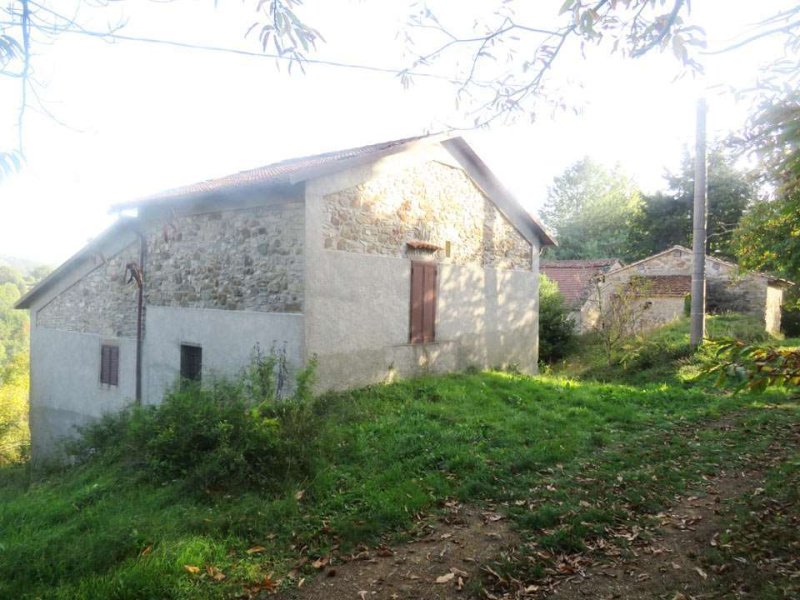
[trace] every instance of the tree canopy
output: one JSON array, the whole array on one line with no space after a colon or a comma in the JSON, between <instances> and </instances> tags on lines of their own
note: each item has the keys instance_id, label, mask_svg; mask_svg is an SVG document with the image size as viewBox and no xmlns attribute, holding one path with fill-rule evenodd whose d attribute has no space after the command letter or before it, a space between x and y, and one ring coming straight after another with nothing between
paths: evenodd
<instances>
[{"instance_id":1,"label":"tree canopy","mask_svg":"<svg viewBox=\"0 0 800 600\"><path fill-rule=\"evenodd\" d=\"M693 159L687 152L677 173L666 173L667 190L644 196L641 210L634 221L632 236L633 255L637 258L642 258L677 244L692 247L692 211L694 192L694 168ZM707 202L708 212L706 253L732 260L735 256L732 240L733 233L748 205L757 198L757 189L753 176L734 167L734 158L721 147L717 147L708 156L708 181Z\"/></svg>"},{"instance_id":2,"label":"tree canopy","mask_svg":"<svg viewBox=\"0 0 800 600\"><path fill-rule=\"evenodd\" d=\"M615 257L625 259L630 258L632 225L641 210L641 199L638 191L632 180L618 167L611 170L585 156L555 178L549 190L547 199L541 211L541 215L547 225L555 229L560 245L549 252L552 257L562 259Z\"/></svg>"}]
</instances>

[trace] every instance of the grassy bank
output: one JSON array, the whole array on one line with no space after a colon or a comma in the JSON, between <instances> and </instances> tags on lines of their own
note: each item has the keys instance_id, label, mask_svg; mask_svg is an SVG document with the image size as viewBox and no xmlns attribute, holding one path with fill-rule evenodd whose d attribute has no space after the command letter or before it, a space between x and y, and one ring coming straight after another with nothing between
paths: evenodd
<instances>
[{"instance_id":1,"label":"grassy bank","mask_svg":"<svg viewBox=\"0 0 800 600\"><path fill-rule=\"evenodd\" d=\"M266 492L258 488L189 490L179 477L155 481L133 467L137 457L109 455L66 470L31 476L23 467L0 469L0 598L223 598L294 589L298 577L314 575L314 559L348 553L362 543L372 547L413 535L450 500L480 505L490 502L504 513L520 534L522 545L492 568L510 579L531 580L550 569L556 553L582 550L653 513L721 467L737 464L741 457L757 455L800 419L797 404L781 392L756 396L722 394L677 373L691 362L679 357L668 361L669 377L634 386L626 381L632 373L618 366L615 381L609 383L552 376L533 378L498 372L430 377L328 396L315 403L312 417L320 427L312 475ZM708 426L723 419L726 427Z\"/></svg>"}]
</instances>

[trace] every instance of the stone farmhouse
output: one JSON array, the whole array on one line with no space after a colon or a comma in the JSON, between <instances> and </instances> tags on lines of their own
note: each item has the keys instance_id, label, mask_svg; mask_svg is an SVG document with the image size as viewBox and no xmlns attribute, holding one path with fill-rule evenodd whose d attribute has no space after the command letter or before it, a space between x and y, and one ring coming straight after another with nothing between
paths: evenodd
<instances>
[{"instance_id":1,"label":"stone farmhouse","mask_svg":"<svg viewBox=\"0 0 800 600\"><path fill-rule=\"evenodd\" d=\"M638 290L639 300L642 304L640 328L647 329L671 322L683 315L686 298L690 294L693 259L692 250L676 245L661 252L631 264L615 268L601 275L603 285L594 288L581 307L582 319L582 331L592 330L597 324L601 303L606 301L624 285L633 285ZM791 282L761 273L750 273L740 274L737 265L711 256L705 256L707 310L711 313L731 311L754 315L760 318L767 332L775 334L780 332L782 306L784 290L791 286Z\"/></svg>"},{"instance_id":2,"label":"stone farmhouse","mask_svg":"<svg viewBox=\"0 0 800 600\"><path fill-rule=\"evenodd\" d=\"M117 205L118 221L66 262L17 303L31 313L31 426L33 459L47 457L77 427L131 402L158 403L166 390L180 378L201 379L238 373L250 360L255 347L284 349L290 365L297 368L316 356L319 391L375 383L426 371L442 372L465 368L513 365L528 373L536 371L538 354L538 274L540 249L555 242L538 220L521 207L461 137L438 136L406 139L282 162Z\"/></svg>"}]
</instances>

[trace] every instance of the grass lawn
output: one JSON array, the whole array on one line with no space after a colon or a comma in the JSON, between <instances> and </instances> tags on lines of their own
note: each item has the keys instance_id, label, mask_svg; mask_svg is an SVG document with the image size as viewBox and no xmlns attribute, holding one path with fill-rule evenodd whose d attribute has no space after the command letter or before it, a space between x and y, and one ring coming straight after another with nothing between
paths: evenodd
<instances>
[{"instance_id":1,"label":"grass lawn","mask_svg":"<svg viewBox=\"0 0 800 600\"><path fill-rule=\"evenodd\" d=\"M675 495L700 484L703 477L762 451L800 419L799 406L781 391L758 396L722 394L674 374L689 364L678 358L668 379L653 376L650 383L579 381L557 376L527 377L497 372L430 377L332 395L318 403L322 440L315 477L277 494L229 493L190 494L177 482L153 484L120 464L101 461L33 477L22 466L0 470L0 598L216 598L241 596L245 587L273 581L287 589L293 586L287 574L302 556L312 559L366 544L372 546L408 537L451 499L479 505L490 501L509 517L524 544L494 568L515 578L533 579L550 568L548 554L581 550L619 525L633 523L660 510ZM706 427L724 417L731 427ZM306 564L300 574L313 574L313 568Z\"/></svg>"}]
</instances>

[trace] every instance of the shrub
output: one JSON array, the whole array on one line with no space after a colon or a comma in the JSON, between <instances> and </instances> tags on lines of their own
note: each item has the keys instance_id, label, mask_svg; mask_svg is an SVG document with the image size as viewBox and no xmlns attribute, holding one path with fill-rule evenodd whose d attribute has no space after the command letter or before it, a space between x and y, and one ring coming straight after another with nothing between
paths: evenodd
<instances>
[{"instance_id":1,"label":"shrub","mask_svg":"<svg viewBox=\"0 0 800 600\"><path fill-rule=\"evenodd\" d=\"M781 328L783 333L789 337L800 337L800 308L795 306L791 307L782 307Z\"/></svg>"},{"instance_id":2,"label":"shrub","mask_svg":"<svg viewBox=\"0 0 800 600\"><path fill-rule=\"evenodd\" d=\"M703 371L707 374L717 374L717 385L722 386L733 381L739 389L761 391L771 386L787 387L795 390L800 387L800 350L793 348L777 348L756 344L747 344L738 340L723 340L710 343L713 360Z\"/></svg>"},{"instance_id":3,"label":"shrub","mask_svg":"<svg viewBox=\"0 0 800 600\"><path fill-rule=\"evenodd\" d=\"M558 290L558 285L544 275L540 275L539 286L539 359L544 362L553 362L564 357L574 349L576 340L574 324L570 317L563 296Z\"/></svg>"},{"instance_id":4,"label":"shrub","mask_svg":"<svg viewBox=\"0 0 800 600\"><path fill-rule=\"evenodd\" d=\"M669 340L649 339L640 339L636 338L623 345L618 361L625 370L639 371L652 368L664 364L668 364L673 361L693 355L693 351L688 343L674 343Z\"/></svg>"},{"instance_id":5,"label":"shrub","mask_svg":"<svg viewBox=\"0 0 800 600\"><path fill-rule=\"evenodd\" d=\"M314 362L297 375L294 393L280 398L274 376L281 359L273 353L264 357L258 350L250 364L237 380L218 379L203 387L196 384L175 386L158 406L136 406L117 414L108 416L82 430L82 437L73 444L69 451L80 460L95 456L125 463L152 479L159 481L181 480L192 490L221 490L236 487L279 488L309 476L313 469L319 425L314 415L312 394Z\"/></svg>"}]
</instances>

